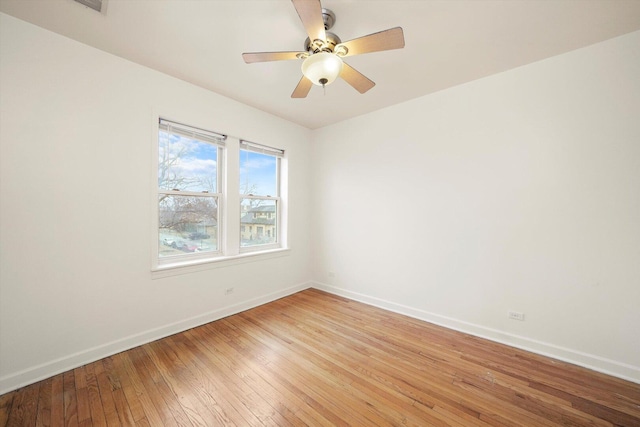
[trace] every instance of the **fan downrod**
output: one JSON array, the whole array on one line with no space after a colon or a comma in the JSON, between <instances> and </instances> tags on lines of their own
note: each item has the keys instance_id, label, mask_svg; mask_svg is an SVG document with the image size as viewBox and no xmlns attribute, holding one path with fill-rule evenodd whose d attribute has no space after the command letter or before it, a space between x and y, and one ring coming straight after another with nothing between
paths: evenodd
<instances>
[{"instance_id":1,"label":"fan downrod","mask_svg":"<svg viewBox=\"0 0 640 427\"><path fill-rule=\"evenodd\" d=\"M335 15L331 10L324 8L322 8L322 16L325 30L329 30L330 29L334 26L336 19Z\"/></svg>"}]
</instances>

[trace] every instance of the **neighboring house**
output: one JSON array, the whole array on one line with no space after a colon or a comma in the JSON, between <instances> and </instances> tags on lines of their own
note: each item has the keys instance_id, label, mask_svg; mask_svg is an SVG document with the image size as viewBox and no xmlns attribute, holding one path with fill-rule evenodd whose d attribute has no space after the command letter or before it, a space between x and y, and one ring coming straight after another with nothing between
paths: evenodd
<instances>
[{"instance_id":1,"label":"neighboring house","mask_svg":"<svg viewBox=\"0 0 640 427\"><path fill-rule=\"evenodd\" d=\"M271 243L276 235L276 206L259 206L247 210L241 218L241 239L243 242L262 243Z\"/></svg>"}]
</instances>

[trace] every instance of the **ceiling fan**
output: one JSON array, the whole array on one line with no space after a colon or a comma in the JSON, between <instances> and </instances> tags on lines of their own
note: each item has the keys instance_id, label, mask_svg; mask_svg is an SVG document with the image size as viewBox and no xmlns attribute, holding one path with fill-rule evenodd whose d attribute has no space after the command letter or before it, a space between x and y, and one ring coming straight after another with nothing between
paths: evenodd
<instances>
[{"instance_id":1,"label":"ceiling fan","mask_svg":"<svg viewBox=\"0 0 640 427\"><path fill-rule=\"evenodd\" d=\"M324 87L340 77L361 93L365 93L376 84L341 59L349 56L387 50L403 48L405 44L402 27L396 27L344 42L336 35L328 31L335 22L335 15L332 11L322 8L320 0L291 0L297 12L308 35L304 45L305 51L265 52L242 53L243 58L246 63L302 59L302 77L292 94L291 98L303 98L307 96L313 84Z\"/></svg>"}]
</instances>

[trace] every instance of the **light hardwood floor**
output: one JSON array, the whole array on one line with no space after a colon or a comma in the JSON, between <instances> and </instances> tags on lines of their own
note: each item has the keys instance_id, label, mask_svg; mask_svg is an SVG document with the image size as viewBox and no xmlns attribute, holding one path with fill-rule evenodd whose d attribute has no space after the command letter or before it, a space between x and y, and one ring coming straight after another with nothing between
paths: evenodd
<instances>
[{"instance_id":1,"label":"light hardwood floor","mask_svg":"<svg viewBox=\"0 0 640 427\"><path fill-rule=\"evenodd\" d=\"M0 396L0 426L71 425L105 425L184 426L197 425L278 426L297 425L324 426L342 425L363 426L391 425L514 426L640 426L640 385L439 327L316 290L310 289L265 305L83 366L37 383Z\"/></svg>"}]
</instances>

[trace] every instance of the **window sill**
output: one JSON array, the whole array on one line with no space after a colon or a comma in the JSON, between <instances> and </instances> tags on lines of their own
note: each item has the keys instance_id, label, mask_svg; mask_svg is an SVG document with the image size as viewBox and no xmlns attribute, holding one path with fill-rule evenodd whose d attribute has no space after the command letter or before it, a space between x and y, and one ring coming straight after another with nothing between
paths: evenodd
<instances>
[{"instance_id":1,"label":"window sill","mask_svg":"<svg viewBox=\"0 0 640 427\"><path fill-rule=\"evenodd\" d=\"M156 279L202 271L216 268L220 268L281 257L289 255L290 248L278 248L269 250L252 252L246 252L231 256L224 256L208 259L202 259L165 264L152 268L151 273L151 278Z\"/></svg>"}]
</instances>

